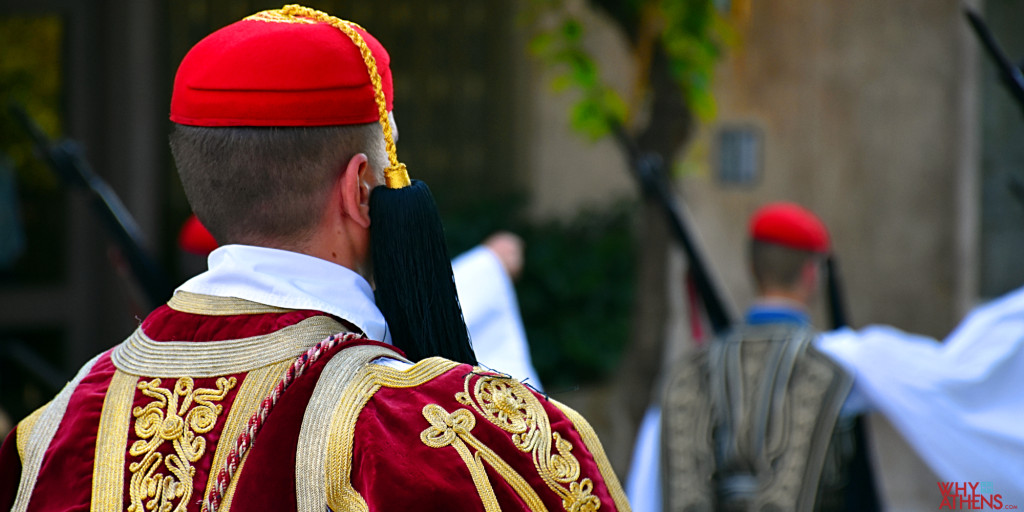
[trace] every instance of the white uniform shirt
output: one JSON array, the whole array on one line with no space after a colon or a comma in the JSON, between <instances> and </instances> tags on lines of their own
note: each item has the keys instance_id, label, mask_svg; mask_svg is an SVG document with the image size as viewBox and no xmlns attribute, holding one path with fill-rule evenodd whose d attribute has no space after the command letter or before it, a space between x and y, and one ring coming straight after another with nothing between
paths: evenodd
<instances>
[{"instance_id":1,"label":"white uniform shirt","mask_svg":"<svg viewBox=\"0 0 1024 512\"><path fill-rule=\"evenodd\" d=\"M176 290L221 297L232 297L283 308L321 311L345 320L359 328L369 339L392 343L385 319L375 303L372 288L364 278L350 269L316 257L283 250L243 245L225 245L211 252L208 258L209 270L185 282Z\"/></svg>"}]
</instances>

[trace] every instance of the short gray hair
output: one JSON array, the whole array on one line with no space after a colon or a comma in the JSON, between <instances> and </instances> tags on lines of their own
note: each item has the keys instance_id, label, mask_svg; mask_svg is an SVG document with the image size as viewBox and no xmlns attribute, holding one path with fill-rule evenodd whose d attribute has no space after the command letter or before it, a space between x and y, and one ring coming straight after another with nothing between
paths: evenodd
<instances>
[{"instance_id":1,"label":"short gray hair","mask_svg":"<svg viewBox=\"0 0 1024 512\"><path fill-rule=\"evenodd\" d=\"M320 219L332 184L349 160L358 153L366 153L372 170L380 174L386 164L381 125L375 122L361 125L313 127L203 127L176 125L170 137L170 145L187 198L195 214L221 244L236 243L290 247L307 241Z\"/></svg>"},{"instance_id":2,"label":"short gray hair","mask_svg":"<svg viewBox=\"0 0 1024 512\"><path fill-rule=\"evenodd\" d=\"M817 261L822 256L814 252L791 248L785 246L756 240L752 240L750 246L750 258L752 271L756 282L760 289L773 288L791 289L798 284L803 267L809 262Z\"/></svg>"}]
</instances>

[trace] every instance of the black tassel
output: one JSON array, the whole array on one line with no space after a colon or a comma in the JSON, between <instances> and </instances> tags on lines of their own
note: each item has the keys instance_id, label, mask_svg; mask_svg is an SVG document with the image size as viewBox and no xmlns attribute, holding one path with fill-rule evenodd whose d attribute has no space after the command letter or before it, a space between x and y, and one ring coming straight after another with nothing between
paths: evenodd
<instances>
[{"instance_id":1,"label":"black tassel","mask_svg":"<svg viewBox=\"0 0 1024 512\"><path fill-rule=\"evenodd\" d=\"M825 261L825 265L827 294L829 301L829 310L833 329L839 329L848 325L841 278L840 277L836 260L833 255L828 255Z\"/></svg>"},{"instance_id":2,"label":"black tassel","mask_svg":"<svg viewBox=\"0 0 1024 512\"><path fill-rule=\"evenodd\" d=\"M435 356L473 365L477 364L459 303L441 221L435 202L426 184L414 179L411 185L398 189L377 186L370 197L371 235L371 252L376 290L376 301L387 321L394 345L413 361Z\"/></svg>"}]
</instances>

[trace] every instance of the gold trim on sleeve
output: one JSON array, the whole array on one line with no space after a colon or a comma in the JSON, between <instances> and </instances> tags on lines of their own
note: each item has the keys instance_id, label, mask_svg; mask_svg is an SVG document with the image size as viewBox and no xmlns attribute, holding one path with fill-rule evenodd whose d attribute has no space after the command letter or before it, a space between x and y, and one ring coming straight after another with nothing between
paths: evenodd
<instances>
[{"instance_id":1,"label":"gold trim on sleeve","mask_svg":"<svg viewBox=\"0 0 1024 512\"><path fill-rule=\"evenodd\" d=\"M27 448L31 433L37 421L49 404L47 404L37 409L18 423L16 433L16 446L20 461L24 462Z\"/></svg>"},{"instance_id":2,"label":"gold trim on sleeve","mask_svg":"<svg viewBox=\"0 0 1024 512\"><path fill-rule=\"evenodd\" d=\"M26 447L18 493L13 506L10 512L26 512L42 463L43 458L62 420L73 392L84 377L88 375L95 363L104 354L100 354L85 364L74 378L62 390L45 409L40 415L31 433Z\"/></svg>"},{"instance_id":3,"label":"gold trim on sleeve","mask_svg":"<svg viewBox=\"0 0 1024 512\"><path fill-rule=\"evenodd\" d=\"M332 510L351 512L368 512L368 505L351 485L352 458L354 446L354 430L359 414L365 405L381 386L392 388L407 388L420 385L450 370L460 364L441 358L434 357L422 360L407 370L402 371L380 365L372 364L364 366L357 374L342 395L333 412L327 452L327 494L328 504Z\"/></svg>"},{"instance_id":4,"label":"gold trim on sleeve","mask_svg":"<svg viewBox=\"0 0 1024 512\"><path fill-rule=\"evenodd\" d=\"M604 480L606 487L614 502L618 512L630 512L631 508L626 495L596 433L585 418L573 409L553 399L549 400L566 415L578 433L584 445L590 452L593 457Z\"/></svg>"},{"instance_id":5,"label":"gold trim on sleeve","mask_svg":"<svg viewBox=\"0 0 1024 512\"><path fill-rule=\"evenodd\" d=\"M310 340L321 340L329 336L346 330L338 321L326 316L314 316L266 335L232 340L204 342L190 342L154 341L138 329L123 343L115 348L112 354L112 360L117 368L130 374L150 377L171 378L187 375L197 378L208 378L245 372L266 365L268 361L275 362L294 359L314 344Z\"/></svg>"},{"instance_id":6,"label":"gold trim on sleeve","mask_svg":"<svg viewBox=\"0 0 1024 512\"><path fill-rule=\"evenodd\" d=\"M119 512L123 511L125 450L127 445L132 406L138 377L117 370L113 376L105 397L98 428L93 473L92 499L92 512Z\"/></svg>"},{"instance_id":7,"label":"gold trim on sleeve","mask_svg":"<svg viewBox=\"0 0 1024 512\"><path fill-rule=\"evenodd\" d=\"M326 364L305 410L298 440L295 468L297 511L321 512L327 509L327 483L326 474L328 443L332 426L331 421L337 404L341 401L346 388L360 370L372 361L384 356L404 360L392 349L375 345L363 345L346 348L339 352Z\"/></svg>"}]
</instances>

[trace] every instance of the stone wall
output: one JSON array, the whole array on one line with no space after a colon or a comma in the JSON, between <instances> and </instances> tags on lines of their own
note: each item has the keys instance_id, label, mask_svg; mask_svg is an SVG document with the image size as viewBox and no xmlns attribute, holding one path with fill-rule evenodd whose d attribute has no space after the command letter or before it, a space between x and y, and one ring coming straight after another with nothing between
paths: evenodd
<instances>
[{"instance_id":1,"label":"stone wall","mask_svg":"<svg viewBox=\"0 0 1024 512\"><path fill-rule=\"evenodd\" d=\"M678 185L718 276L739 312L753 296L745 261L746 220L757 207L769 201L793 200L817 212L829 224L844 278L850 317L855 326L882 323L941 338L954 326L977 297L978 180L978 51L961 13L962 2L951 0L821 2L810 0L752 2L749 16L736 22L738 45L728 48L715 76L718 116L689 147ZM527 135L535 209L539 215L561 215L579 204L633 192L623 167L624 162L607 140L592 146L573 138L565 124L568 99L550 95L541 72L533 74L530 115L538 128ZM936 479L883 419L870 421L878 483L891 510L933 510ZM750 126L762 135L761 176L752 186L724 186L716 179L715 136L722 127ZM604 48L614 77L631 76L628 54L615 31L595 15L590 34L595 48ZM613 421L596 408L593 419L599 431ZM665 294L681 317L685 310L679 294ZM814 314L817 325L828 325L822 309ZM586 409L587 397L566 398ZM628 92L629 82L614 84ZM687 343L680 335L670 341Z\"/></svg>"},{"instance_id":2,"label":"stone wall","mask_svg":"<svg viewBox=\"0 0 1024 512\"><path fill-rule=\"evenodd\" d=\"M960 216L978 207L957 195L964 181L974 180L973 112L963 107L971 98L974 59L964 49L972 43L960 13L960 2L889 1L823 2L793 0L755 3L749 20L740 27L741 44L730 50L716 78L719 117L691 149L699 170L683 177L681 187L729 289L742 306L752 295L743 263L745 219L763 202L779 200L797 201L820 214L830 228L846 282L851 317L855 324L884 323L941 338L963 314L960 297L974 293L963 272L966 257L958 248ZM743 188L719 186L714 175L714 135L721 126L740 123L758 127L763 135L763 173L758 184Z\"/></svg>"}]
</instances>

